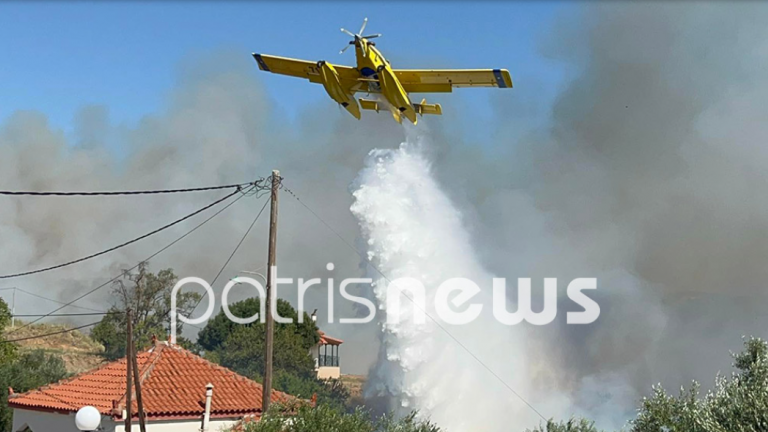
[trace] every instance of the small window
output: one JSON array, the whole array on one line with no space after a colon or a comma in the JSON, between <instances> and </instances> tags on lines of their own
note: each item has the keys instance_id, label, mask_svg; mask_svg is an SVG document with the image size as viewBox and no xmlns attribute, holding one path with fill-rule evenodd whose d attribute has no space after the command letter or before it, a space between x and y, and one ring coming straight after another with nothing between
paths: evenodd
<instances>
[{"instance_id":1,"label":"small window","mask_svg":"<svg viewBox=\"0 0 768 432\"><path fill-rule=\"evenodd\" d=\"M25 424L21 428L16 431L18 432L34 432L29 426Z\"/></svg>"}]
</instances>

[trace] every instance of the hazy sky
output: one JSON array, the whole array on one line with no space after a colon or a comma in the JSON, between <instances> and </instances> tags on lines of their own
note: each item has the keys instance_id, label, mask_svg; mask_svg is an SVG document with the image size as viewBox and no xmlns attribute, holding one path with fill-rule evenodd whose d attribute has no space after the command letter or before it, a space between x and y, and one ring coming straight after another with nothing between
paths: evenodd
<instances>
[{"instance_id":1,"label":"hazy sky","mask_svg":"<svg viewBox=\"0 0 768 432\"><path fill-rule=\"evenodd\" d=\"M213 50L241 51L244 57L253 52L353 64L353 53L337 54L348 40L338 27L357 31L364 17L369 17L368 31L385 34L377 45L396 67L506 68L511 71L516 87L536 80L538 87L554 89L563 73L558 66L537 54L536 41L557 14L572 6L544 2L434 3L397 2L384 4L348 2L335 3L251 2L215 3L196 2L56 3L0 3L0 84L0 120L5 120L15 110L40 110L49 116L51 124L71 134L73 115L85 104L109 105L111 123L132 126L143 116L162 109L163 100L190 61ZM314 86L300 80L261 73L254 62L253 72L264 84L276 110L294 120L297 112L312 102L328 98L321 86ZM488 101L493 89L464 90L444 108L459 111L462 116L483 118L490 115ZM337 109L329 98L328 109Z\"/></svg>"},{"instance_id":2,"label":"hazy sky","mask_svg":"<svg viewBox=\"0 0 768 432\"><path fill-rule=\"evenodd\" d=\"M395 148L404 138L404 129L385 114L365 113L360 122L340 110L319 85L259 71L250 54L255 52L353 64L352 54L337 55L348 40L338 28L358 29L364 16L370 18L368 31L384 33L377 45L397 67L509 68L515 89L466 89L427 98L443 103L444 116L423 119L418 128L429 135L430 174L463 216L474 253L489 274L507 278L598 277L602 314L595 324L576 328L560 324L534 330L536 345L507 357L525 355L539 368L530 377L531 399L549 415L587 413L610 427L623 424L654 382L673 390L695 378L708 386L718 371L727 372L742 335L765 336L768 246L767 145L768 4L700 2L466 3L319 4L219 3L0 3L0 185L17 190L142 189L230 183L263 175L278 166L288 185L349 241L362 241L349 188L371 149ZM0 207L0 266L9 273L65 262L131 239L213 201L213 193L182 196L100 200L6 199ZM296 277L327 277L326 262L336 263L335 277L362 274L359 256L288 196L281 200L278 263ZM186 224L94 261L10 282L20 288L64 301L88 290L156 251L192 225ZM262 204L253 198L151 263L155 270L172 266L180 275L214 276ZM326 331L345 340L342 362L345 372L364 373L377 359L377 328L334 325L325 320L325 293L317 290L308 300ZM266 220L261 220L222 278L265 263ZM77 304L103 308L112 300L106 288ZM52 305L26 298L18 313L49 311ZM466 339L494 345L486 333ZM557 408L560 393L575 405ZM485 375L476 384L498 383Z\"/></svg>"}]
</instances>

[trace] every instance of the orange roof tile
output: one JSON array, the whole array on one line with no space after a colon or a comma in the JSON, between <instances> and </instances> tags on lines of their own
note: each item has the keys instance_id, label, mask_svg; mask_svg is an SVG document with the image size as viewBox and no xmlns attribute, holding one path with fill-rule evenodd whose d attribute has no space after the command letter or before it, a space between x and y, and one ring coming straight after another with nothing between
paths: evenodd
<instances>
[{"instance_id":1,"label":"orange roof tile","mask_svg":"<svg viewBox=\"0 0 768 432\"><path fill-rule=\"evenodd\" d=\"M319 344L324 345L341 345L343 342L343 340L326 335L323 331L319 330L318 331L319 336L320 334L320 339Z\"/></svg>"},{"instance_id":2,"label":"orange roof tile","mask_svg":"<svg viewBox=\"0 0 768 432\"><path fill-rule=\"evenodd\" d=\"M153 349L137 354L138 368L140 372L144 410L148 418L199 418L204 414L205 386L209 383L214 385L211 411L211 417L225 417L261 414L262 385L221 366L212 363L178 346L158 342ZM126 360L122 359L96 369L50 385L22 394L12 395L8 405L13 408L73 412L86 405L94 406L104 415L121 417L125 402ZM286 403L295 398L282 392L272 391L272 401ZM134 395L132 406L132 415L137 416L137 403Z\"/></svg>"}]
</instances>

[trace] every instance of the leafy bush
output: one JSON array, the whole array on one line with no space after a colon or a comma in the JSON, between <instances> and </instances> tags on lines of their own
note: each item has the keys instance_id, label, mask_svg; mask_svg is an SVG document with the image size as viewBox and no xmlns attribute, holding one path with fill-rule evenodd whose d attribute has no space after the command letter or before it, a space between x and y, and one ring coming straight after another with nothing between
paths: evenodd
<instances>
[{"instance_id":1,"label":"leafy bush","mask_svg":"<svg viewBox=\"0 0 768 432\"><path fill-rule=\"evenodd\" d=\"M66 377L67 373L64 363L60 357L52 354L47 354L41 349L21 354L13 361L0 365L0 432L10 432L12 428L12 411L8 406L9 388L13 388L14 392L21 393L58 381Z\"/></svg>"},{"instance_id":2,"label":"leafy bush","mask_svg":"<svg viewBox=\"0 0 768 432\"><path fill-rule=\"evenodd\" d=\"M268 412L261 421L245 424L245 432L440 432L439 428L427 421L417 420L415 413L401 419L396 419L390 416L386 416L378 419L372 419L366 410L358 409L350 413L345 413L326 405L320 405L313 407L304 405L295 410L282 407L275 407Z\"/></svg>"},{"instance_id":3,"label":"leafy bush","mask_svg":"<svg viewBox=\"0 0 768 432\"><path fill-rule=\"evenodd\" d=\"M349 392L340 380L321 380L317 379L313 376L309 377L304 377L282 371L277 371L273 377L273 381L274 387L278 390L303 399L310 399L317 395L317 404L324 405L330 405L331 407L342 411L346 409L346 402L350 396Z\"/></svg>"},{"instance_id":4,"label":"leafy bush","mask_svg":"<svg viewBox=\"0 0 768 432\"><path fill-rule=\"evenodd\" d=\"M594 425L594 422L581 418L579 419L573 419L563 422L556 422L550 419L546 424L527 431L528 432L598 432Z\"/></svg>"},{"instance_id":5,"label":"leafy bush","mask_svg":"<svg viewBox=\"0 0 768 432\"><path fill-rule=\"evenodd\" d=\"M636 419L631 422L631 432L683 431L688 432L763 432L768 430L768 343L755 337L745 340L745 350L734 356L734 365L737 370L730 377L718 376L715 381L715 387L702 398L699 397L699 384L694 382L689 390L682 389L678 397L668 395L662 387L654 387L653 397L644 399Z\"/></svg>"}]
</instances>

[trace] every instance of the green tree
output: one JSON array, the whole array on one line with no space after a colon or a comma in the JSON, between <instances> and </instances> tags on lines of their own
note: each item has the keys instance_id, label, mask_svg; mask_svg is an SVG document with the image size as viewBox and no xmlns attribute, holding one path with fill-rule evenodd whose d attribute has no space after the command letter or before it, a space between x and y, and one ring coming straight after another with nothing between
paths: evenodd
<instances>
[{"instance_id":1,"label":"green tree","mask_svg":"<svg viewBox=\"0 0 768 432\"><path fill-rule=\"evenodd\" d=\"M122 277L114 282L113 291L117 303L111 307L108 314L94 328L91 334L92 338L105 346L105 356L109 359L117 359L125 355L127 321L125 312L130 308L133 315L132 323L135 343L140 348L148 346L153 335L163 338L170 332L171 292L178 279L172 269L161 270L156 274L149 272L146 263L141 263L135 272L125 271ZM186 316L190 314L201 298L200 294L192 292L181 292L177 297L177 311ZM177 333L181 334L182 323L179 319L177 323ZM186 343L184 339L178 338L181 344Z\"/></svg>"},{"instance_id":2,"label":"green tree","mask_svg":"<svg viewBox=\"0 0 768 432\"><path fill-rule=\"evenodd\" d=\"M289 302L278 299L276 307L279 315L291 319L291 323L275 323L274 348L273 364L274 368L273 385L275 389L307 400L317 395L318 404L331 405L336 409L344 410L350 393L339 380L317 380L314 368L314 363L309 350L319 342L318 328L307 314L303 313L303 322L299 322L298 313ZM248 377L260 380L264 372L264 354L265 326L258 320L250 325L243 325L233 322L222 312L208 322L205 328L199 333L198 344L205 353L206 358ZM230 311L237 317L251 317L260 312L260 298L250 298L230 305Z\"/></svg>"},{"instance_id":3,"label":"green tree","mask_svg":"<svg viewBox=\"0 0 768 432\"><path fill-rule=\"evenodd\" d=\"M262 376L264 372L264 363L265 325L248 327L241 327L234 329L224 343L218 354L221 364L243 375L251 377ZM314 370L314 362L300 335L287 331L275 331L274 340L273 366L275 371L284 371L300 376L308 376Z\"/></svg>"},{"instance_id":4,"label":"green tree","mask_svg":"<svg viewBox=\"0 0 768 432\"><path fill-rule=\"evenodd\" d=\"M693 432L704 432L712 429L706 425L710 424L708 408L704 400L699 400L699 385L695 382L689 390L681 389L679 396L675 397L667 394L661 386L654 386L652 396L643 399L638 415L632 422L632 431L636 432L665 431L674 432L678 431Z\"/></svg>"},{"instance_id":5,"label":"green tree","mask_svg":"<svg viewBox=\"0 0 768 432\"><path fill-rule=\"evenodd\" d=\"M62 379L66 377L67 373L64 363L60 357L52 354L47 354L42 349L24 353L14 360L0 365L0 432L10 432L12 428L12 410L8 407L9 389L11 388L18 393L25 392Z\"/></svg>"},{"instance_id":6,"label":"green tree","mask_svg":"<svg viewBox=\"0 0 768 432\"><path fill-rule=\"evenodd\" d=\"M5 330L11 322L12 316L9 308L6 302L2 299L0 299L0 366L1 366L15 359L16 355L16 346L11 343L5 343L6 338L5 335Z\"/></svg>"},{"instance_id":7,"label":"green tree","mask_svg":"<svg viewBox=\"0 0 768 432\"><path fill-rule=\"evenodd\" d=\"M661 386L652 386L652 395L643 399L637 415L629 424L629 432L768 432L768 343L758 338L750 338L744 341L744 351L733 355L735 371L729 376L716 376L714 388L702 396L699 383L694 381L689 388L682 388L677 396L668 394ZM582 419L557 423L551 420L530 432L597 432L592 422Z\"/></svg>"},{"instance_id":8,"label":"green tree","mask_svg":"<svg viewBox=\"0 0 768 432\"><path fill-rule=\"evenodd\" d=\"M209 321L198 337L198 344L206 353L206 357L245 376L258 377L263 375L264 357L265 325L258 320L248 325L237 324L228 318L223 311ZM274 342L274 355L273 362L275 371L284 371L302 377L308 377L314 375L314 362L310 354L310 349L319 342L318 328L305 312L302 323L298 322L298 312L286 301L278 298L276 308L279 316L291 319L291 323L275 323ZM251 317L260 312L260 298L250 298L230 305L230 310L235 317Z\"/></svg>"},{"instance_id":9,"label":"green tree","mask_svg":"<svg viewBox=\"0 0 768 432\"><path fill-rule=\"evenodd\" d=\"M717 428L708 429L714 431L745 432L764 431L768 430L768 344L761 339L752 338L745 341L745 349L740 353L734 355L734 365L738 371L732 375L730 379L718 376L714 391L707 396L708 412L708 417Z\"/></svg>"},{"instance_id":10,"label":"green tree","mask_svg":"<svg viewBox=\"0 0 768 432\"><path fill-rule=\"evenodd\" d=\"M371 419L369 413L359 408L349 414L325 405L318 405L314 407L304 405L294 409L287 410L283 407L276 407L268 412L261 421L246 424L244 432L440 432L439 428L430 422L417 420L415 412L401 419L396 419L390 416L386 416L379 419Z\"/></svg>"},{"instance_id":11,"label":"green tree","mask_svg":"<svg viewBox=\"0 0 768 432\"><path fill-rule=\"evenodd\" d=\"M0 299L0 431L5 432L10 430L12 426L12 411L8 408L7 403L9 392L9 387L3 378L2 370L3 370L16 359L17 353L16 345L6 342L5 330L11 322L12 317L7 303L2 299Z\"/></svg>"},{"instance_id":12,"label":"green tree","mask_svg":"<svg viewBox=\"0 0 768 432\"><path fill-rule=\"evenodd\" d=\"M346 410L348 401L350 397L349 391L340 380L336 379L326 380L321 380L317 379L313 376L307 377L299 376L279 370L274 374L273 381L274 388L301 399L309 399L316 397L317 404L322 405L326 405L338 410Z\"/></svg>"},{"instance_id":13,"label":"green tree","mask_svg":"<svg viewBox=\"0 0 768 432\"><path fill-rule=\"evenodd\" d=\"M319 342L318 327L305 312L303 316L303 323L298 322L299 314L286 300L278 299L276 307L278 313L281 317L292 318L292 323L287 324L275 323L275 335L286 332L300 336L302 341L302 346L308 350ZM264 325L258 320L251 324L245 325L238 324L229 319L223 311L209 321L205 327L198 335L198 345L206 351L218 351L231 334L237 329L245 327L250 328L260 328ZM228 307L234 316L244 318L251 317L260 312L260 299L256 297L236 302Z\"/></svg>"},{"instance_id":14,"label":"green tree","mask_svg":"<svg viewBox=\"0 0 768 432\"><path fill-rule=\"evenodd\" d=\"M734 355L734 365L736 369L730 377L718 376L715 381L714 389L701 398L698 383L694 382L690 389L681 391L680 395L676 397L668 395L661 387L655 387L653 396L644 400L636 419L632 421L632 432L680 431L693 432L763 432L768 430L768 343L755 337L745 341L743 352Z\"/></svg>"},{"instance_id":15,"label":"green tree","mask_svg":"<svg viewBox=\"0 0 768 432\"><path fill-rule=\"evenodd\" d=\"M548 420L546 424L527 431L528 432L598 432L594 425L594 422L581 418L574 418L561 422L556 422L552 419Z\"/></svg>"}]
</instances>

